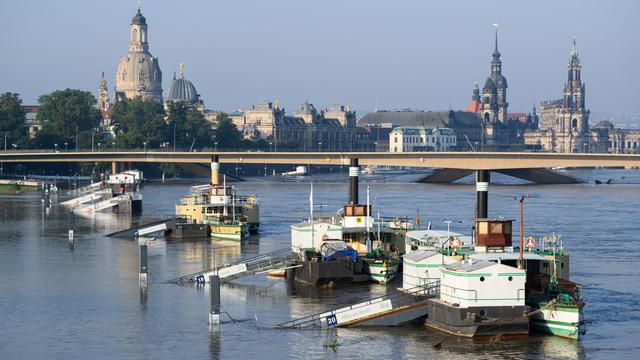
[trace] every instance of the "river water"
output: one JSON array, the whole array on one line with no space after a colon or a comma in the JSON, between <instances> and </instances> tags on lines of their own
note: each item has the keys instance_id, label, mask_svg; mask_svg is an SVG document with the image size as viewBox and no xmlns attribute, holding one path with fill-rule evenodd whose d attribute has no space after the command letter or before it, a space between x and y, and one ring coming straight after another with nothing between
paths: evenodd
<instances>
[{"instance_id":1,"label":"river water","mask_svg":"<svg viewBox=\"0 0 640 360\"><path fill-rule=\"evenodd\" d=\"M525 210L525 231L541 235L554 232L562 235L570 252L572 279L582 284L586 301L587 333L579 342L539 335L493 343L451 337L418 326L372 329L337 329L337 348L323 347L327 334L319 330L275 330L272 326L288 320L345 305L393 290L400 282L385 286L372 284L326 289L297 286L284 280L259 276L236 280L222 286L223 323L219 330L210 330L206 319L209 305L208 288L167 284L168 279L246 257L289 247L289 225L308 216L309 182L287 182L253 179L236 185L244 194L257 193L262 200L260 235L243 244L225 241L153 241L149 247L149 286L146 294L141 294L138 283L138 246L130 239L106 238L104 234L141 222L173 214L173 205L187 192L191 183L151 183L143 188L144 214L133 219L104 213L90 218L76 216L75 247L68 246L69 212L60 206L42 207L39 193L0 196L0 359L110 359L223 358L227 359L336 358L418 359L438 357L450 359L503 358L637 358L640 351L640 170L598 170L580 174L589 177L591 184L563 186L521 184L495 175L491 180L503 184L490 186L489 216L518 217L518 205L513 196L528 193ZM460 221L451 224L451 230L468 233L474 213L475 189L471 182L449 185L416 184L401 177L375 178L369 180L373 208L384 216L413 215L419 209L423 225L431 221L434 229L446 229L445 219ZM325 204L321 211L336 211L347 197L347 180L336 175L314 178L315 204ZM614 179L612 185L593 185L593 179ZM364 201L365 187L361 184L360 197Z\"/></svg>"}]
</instances>

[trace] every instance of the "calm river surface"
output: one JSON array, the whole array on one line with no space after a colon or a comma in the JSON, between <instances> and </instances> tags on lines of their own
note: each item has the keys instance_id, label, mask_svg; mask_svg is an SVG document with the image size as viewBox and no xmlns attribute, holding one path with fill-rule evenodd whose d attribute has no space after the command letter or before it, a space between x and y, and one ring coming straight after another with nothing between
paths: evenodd
<instances>
[{"instance_id":1,"label":"calm river surface","mask_svg":"<svg viewBox=\"0 0 640 360\"><path fill-rule=\"evenodd\" d=\"M636 358L640 352L640 170L604 170L582 172L591 179L591 184L556 186L515 184L506 179L490 188L489 215L518 218L518 205L513 195L529 192L525 210L525 231L538 234L560 233L571 253L572 279L583 284L589 332L578 342L543 335L504 341L498 345L447 336L416 326L374 329L338 329L338 348L324 348L322 331L274 330L275 324L375 296L400 286L399 281L386 287L373 284L342 288L322 289L295 286L283 280L261 276L241 279L222 286L222 305L229 315L218 331L209 330L207 315L209 304L208 288L167 284L167 280L205 268L289 246L289 225L308 216L309 185L305 183L252 180L235 184L244 194L257 193L262 200L261 235L243 244L223 241L153 241L149 248L150 284L145 298L138 288L138 246L130 239L107 238L103 235L136 223L171 215L178 199L188 191L190 183L152 183L143 188L144 214L134 220L105 213L93 218L76 217L75 247L71 249L67 241L68 211L58 205L45 210L37 193L0 197L0 359L173 359L177 358L218 359L343 358L398 359L444 358L451 359L504 358ZM412 215L419 209L423 225L431 220L434 229L446 229L445 218L463 222L452 224L452 231L469 232L474 212L476 187L469 184L437 185L411 183L398 177L369 181L374 209L387 216ZM315 178L315 203L327 205L323 211L336 211L346 199L347 182L336 175ZM593 185L593 179L614 179L614 185ZM363 202L366 188L361 185L360 195ZM442 346L436 350L432 345L442 341Z\"/></svg>"}]
</instances>

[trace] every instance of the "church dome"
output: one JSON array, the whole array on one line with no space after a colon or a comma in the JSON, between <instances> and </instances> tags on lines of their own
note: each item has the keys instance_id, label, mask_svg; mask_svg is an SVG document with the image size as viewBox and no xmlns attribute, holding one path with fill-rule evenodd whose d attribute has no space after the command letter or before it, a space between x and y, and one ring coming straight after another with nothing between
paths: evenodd
<instances>
[{"instance_id":1,"label":"church dome","mask_svg":"<svg viewBox=\"0 0 640 360\"><path fill-rule=\"evenodd\" d=\"M190 81L183 78L173 80L171 85L165 98L168 101L182 101L189 102L193 103L198 101L199 96L194 85Z\"/></svg>"},{"instance_id":2,"label":"church dome","mask_svg":"<svg viewBox=\"0 0 640 360\"><path fill-rule=\"evenodd\" d=\"M137 12L132 19L132 24L137 25L146 25L146 19L141 13L139 8Z\"/></svg>"},{"instance_id":3,"label":"church dome","mask_svg":"<svg viewBox=\"0 0 640 360\"><path fill-rule=\"evenodd\" d=\"M296 115L314 115L316 114L316 110L314 106L307 101L305 101L300 107L297 112Z\"/></svg>"},{"instance_id":4,"label":"church dome","mask_svg":"<svg viewBox=\"0 0 640 360\"><path fill-rule=\"evenodd\" d=\"M597 128L612 130L614 129L614 125L611 122L604 120L600 121L594 126Z\"/></svg>"},{"instance_id":5,"label":"church dome","mask_svg":"<svg viewBox=\"0 0 640 360\"><path fill-rule=\"evenodd\" d=\"M484 87L484 89L495 89L495 84L493 80L489 77L486 81Z\"/></svg>"},{"instance_id":6,"label":"church dome","mask_svg":"<svg viewBox=\"0 0 640 360\"><path fill-rule=\"evenodd\" d=\"M161 86L162 80L162 73L159 66L157 58L155 58L148 53L140 52L131 52L121 59L116 76L116 91L125 92L128 99L136 95L140 95L146 98L152 98L158 101L162 100L162 90Z\"/></svg>"}]
</instances>

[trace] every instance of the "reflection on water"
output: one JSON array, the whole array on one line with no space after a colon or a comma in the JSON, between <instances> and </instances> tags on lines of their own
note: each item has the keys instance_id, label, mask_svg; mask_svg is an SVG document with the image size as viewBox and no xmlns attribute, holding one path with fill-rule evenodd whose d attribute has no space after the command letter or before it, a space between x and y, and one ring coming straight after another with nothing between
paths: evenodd
<instances>
[{"instance_id":1,"label":"reflection on water","mask_svg":"<svg viewBox=\"0 0 640 360\"><path fill-rule=\"evenodd\" d=\"M308 183L256 182L236 183L242 192L259 194L262 202L262 227L259 236L242 243L205 239L185 241L159 238L149 244L149 288L141 289L138 282L138 245L131 239L108 238L103 235L171 214L179 197L188 191L188 185L152 184L143 188L144 214L132 218L125 214L95 214L90 217L77 216L72 220L75 231L73 251L69 251L68 232L71 223L68 210L57 205L43 206L40 194L0 197L0 316L0 359L29 358L214 358L412 358L581 358L585 357L622 358L640 352L636 334L640 333L640 314L638 310L640 253L638 211L640 171L589 171L590 178L625 180L629 184L609 185L542 186L526 185L493 186L490 191L489 211L492 216L517 217L518 206L513 194L528 192L530 196L525 209L525 231L540 234L554 231L562 234L572 254L571 267L574 279L583 284L587 305L584 313L590 322L587 334L580 343L547 336L533 336L494 343L452 337L414 325L394 328L337 329L337 348L324 347L326 333L313 330L275 330L272 326L290 319L336 308L395 290L399 282L384 286L369 284L318 289L264 276L239 279L222 286L222 308L228 315L219 329L210 329L207 319L209 297L208 286L166 284L166 280L247 257L277 250L289 246L290 224L308 216ZM452 231L469 232L474 211L474 186L470 184L440 185L401 183L388 177L384 182L370 183L374 210L388 216L412 215L420 209L423 225L431 221L435 229L446 229L445 219L460 220L452 225ZM316 204L327 204L323 211L338 209L346 198L346 184L333 178L315 185ZM621 252L619 239L624 239L625 249Z\"/></svg>"}]
</instances>

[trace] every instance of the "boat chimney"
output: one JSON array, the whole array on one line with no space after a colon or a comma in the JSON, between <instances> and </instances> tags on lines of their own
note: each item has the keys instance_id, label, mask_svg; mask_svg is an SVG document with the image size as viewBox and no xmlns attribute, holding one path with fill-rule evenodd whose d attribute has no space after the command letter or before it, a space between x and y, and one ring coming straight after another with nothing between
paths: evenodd
<instances>
[{"instance_id":1,"label":"boat chimney","mask_svg":"<svg viewBox=\"0 0 640 360\"><path fill-rule=\"evenodd\" d=\"M211 184L214 185L218 185L219 183L219 172L220 166L219 161L219 157L216 153L216 155L212 155L211 164Z\"/></svg>"},{"instance_id":2,"label":"boat chimney","mask_svg":"<svg viewBox=\"0 0 640 360\"><path fill-rule=\"evenodd\" d=\"M490 178L490 174L488 170L477 170L476 175L477 204L476 205L476 219L484 219L488 218L488 191Z\"/></svg>"},{"instance_id":3,"label":"boat chimney","mask_svg":"<svg viewBox=\"0 0 640 360\"><path fill-rule=\"evenodd\" d=\"M348 198L350 204L358 204L358 183L359 167L357 158L351 158L350 160L349 175L350 181L349 196L349 200Z\"/></svg>"}]
</instances>

